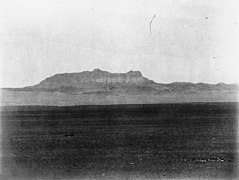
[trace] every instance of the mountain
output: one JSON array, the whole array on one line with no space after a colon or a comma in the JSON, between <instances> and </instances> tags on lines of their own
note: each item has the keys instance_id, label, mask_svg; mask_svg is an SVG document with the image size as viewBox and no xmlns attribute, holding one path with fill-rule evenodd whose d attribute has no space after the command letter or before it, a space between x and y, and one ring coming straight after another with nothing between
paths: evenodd
<instances>
[{"instance_id":1,"label":"mountain","mask_svg":"<svg viewBox=\"0 0 239 180\"><path fill-rule=\"evenodd\" d=\"M7 90L22 91L34 91L57 92L71 93L76 92L96 92L101 91L132 90L131 94L135 91L140 91L141 93L145 91L158 92L180 92L185 91L189 92L204 91L233 91L237 90L237 85L233 84L223 84L225 83L214 84L198 83L196 84L188 82L176 82L168 84L157 83L144 77L140 71L130 71L126 73L112 73L98 69L94 69L93 71L85 71L78 73L69 73L57 74L45 79L38 84L22 88L7 88Z\"/></svg>"},{"instance_id":2,"label":"mountain","mask_svg":"<svg viewBox=\"0 0 239 180\"><path fill-rule=\"evenodd\" d=\"M150 83L154 83L155 82L149 80L146 78L142 76L141 72L137 71L130 71L126 73L110 73L106 71L103 71L99 69L96 69L92 71L86 71L79 73L73 73L57 74L51 77L44 80L34 87L37 88L52 88L52 87L56 88L61 86L65 86L80 87L84 84L92 83L95 84L136 84L138 85Z\"/></svg>"},{"instance_id":3,"label":"mountain","mask_svg":"<svg viewBox=\"0 0 239 180\"><path fill-rule=\"evenodd\" d=\"M215 102L220 101L237 101L237 96L238 88L236 84L228 84L220 83L216 84L198 83L195 84L190 82L176 82L167 84L157 83L144 77L140 71L130 71L126 73L112 73L98 69L94 69L93 71L85 71L77 73L69 73L57 74L45 79L38 84L31 86L20 88L2 88L2 100L3 105L71 105L94 104L131 104L177 102L204 102L211 101Z\"/></svg>"},{"instance_id":4,"label":"mountain","mask_svg":"<svg viewBox=\"0 0 239 180\"><path fill-rule=\"evenodd\" d=\"M61 91L65 92L70 91L84 91L98 89L105 89L105 90L109 89L111 90L118 87L143 86L147 86L151 84L156 84L156 83L142 76L141 72L137 71L130 71L126 73L110 73L106 71L103 71L99 69L96 69L92 71L86 71L79 73L71 73L57 74L51 77L44 80L38 84L34 86L30 87L26 87L25 89L52 91Z\"/></svg>"}]
</instances>

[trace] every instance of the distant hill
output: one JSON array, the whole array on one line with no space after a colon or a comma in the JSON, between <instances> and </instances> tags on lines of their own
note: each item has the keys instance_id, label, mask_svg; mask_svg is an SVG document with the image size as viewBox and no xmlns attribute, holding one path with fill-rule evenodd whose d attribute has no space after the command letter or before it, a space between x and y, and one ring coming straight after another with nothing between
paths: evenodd
<instances>
[{"instance_id":1,"label":"distant hill","mask_svg":"<svg viewBox=\"0 0 239 180\"><path fill-rule=\"evenodd\" d=\"M164 92L180 92L185 91L189 92L206 91L237 91L238 89L237 84L226 84L222 83L214 84L199 83L195 84L188 82L176 82L168 84L157 83L144 77L139 71L130 71L126 73L112 73L98 69L91 71L85 71L77 73L71 73L57 74L46 79L35 85L22 88L4 88L5 90L20 91L29 91L56 92L73 93L81 92L85 92L93 93L91 92L114 91L133 91L130 93L139 92Z\"/></svg>"},{"instance_id":2,"label":"distant hill","mask_svg":"<svg viewBox=\"0 0 239 180\"><path fill-rule=\"evenodd\" d=\"M91 71L85 71L77 73L71 73L57 74L45 79L38 84L31 86L20 88L2 88L2 105L70 105L93 104L135 104L150 103L173 102L204 102L211 101L215 102L220 101L237 101L238 86L235 84L228 84L220 83L216 84L198 83L195 84L190 82L176 82L168 84L157 83L144 77L140 71L130 71L126 73L112 73L98 69Z\"/></svg>"}]
</instances>

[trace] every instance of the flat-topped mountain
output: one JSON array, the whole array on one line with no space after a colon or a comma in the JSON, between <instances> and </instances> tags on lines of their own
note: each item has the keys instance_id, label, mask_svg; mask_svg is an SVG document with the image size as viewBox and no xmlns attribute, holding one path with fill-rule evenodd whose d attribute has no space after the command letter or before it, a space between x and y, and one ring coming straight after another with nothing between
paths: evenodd
<instances>
[{"instance_id":1,"label":"flat-topped mountain","mask_svg":"<svg viewBox=\"0 0 239 180\"><path fill-rule=\"evenodd\" d=\"M142 93L145 92L177 92L188 91L192 92L201 91L233 91L237 90L237 86L234 84L226 84L222 83L214 84L198 83L196 84L188 82L176 82L168 84L157 83L144 77L140 71L130 71L126 73L112 73L98 69L94 69L93 71L85 71L77 73L69 73L57 74L45 79L38 84L22 88L7 88L7 90L22 91L55 91L68 93L77 92L89 92L116 91L126 91L131 93L138 92Z\"/></svg>"},{"instance_id":2,"label":"flat-topped mountain","mask_svg":"<svg viewBox=\"0 0 239 180\"><path fill-rule=\"evenodd\" d=\"M153 83L153 82L142 76L141 72L137 71L130 71L126 73L110 73L106 71L103 71L99 69L95 69L92 71L86 71L78 73L71 73L57 74L44 80L38 84L32 87L37 88L58 88L62 86L67 87L75 87L80 88L84 85L89 84L134 84L140 85L149 83Z\"/></svg>"},{"instance_id":3,"label":"flat-topped mountain","mask_svg":"<svg viewBox=\"0 0 239 180\"><path fill-rule=\"evenodd\" d=\"M172 102L205 102L212 101L214 102L237 101L237 96L238 88L236 84L228 84L220 83L216 84L198 83L195 84L190 82L176 82L167 84L157 83L144 77L139 71L130 71L126 73L112 73L98 69L91 71L85 71L77 73L69 73L57 74L45 79L38 84L31 86L20 88L2 88L2 101L4 105L71 105L94 104L132 104Z\"/></svg>"}]
</instances>

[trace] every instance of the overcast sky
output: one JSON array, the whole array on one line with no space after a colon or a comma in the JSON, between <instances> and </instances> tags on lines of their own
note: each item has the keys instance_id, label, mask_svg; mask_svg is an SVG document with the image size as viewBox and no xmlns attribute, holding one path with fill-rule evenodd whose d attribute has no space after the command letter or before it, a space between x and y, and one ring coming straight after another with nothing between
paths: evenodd
<instances>
[{"instance_id":1,"label":"overcast sky","mask_svg":"<svg viewBox=\"0 0 239 180\"><path fill-rule=\"evenodd\" d=\"M166 83L181 81L216 83L220 82L233 83L238 82L238 31L238 10L236 1L214 0L130 0L91 0L84 1L64 0L28 0L13 0L0 1L0 40L1 78L1 87L18 87L36 84L45 78L57 73L74 72L79 72L96 68L112 72L126 72L132 70L140 70L144 76L157 82ZM152 31L150 34L149 23L155 13L155 17L151 25Z\"/></svg>"}]
</instances>

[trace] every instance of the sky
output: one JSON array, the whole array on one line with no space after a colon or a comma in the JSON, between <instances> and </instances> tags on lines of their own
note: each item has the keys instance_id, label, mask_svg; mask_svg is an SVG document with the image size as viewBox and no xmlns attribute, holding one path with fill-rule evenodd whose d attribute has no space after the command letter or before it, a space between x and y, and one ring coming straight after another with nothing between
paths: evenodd
<instances>
[{"instance_id":1,"label":"sky","mask_svg":"<svg viewBox=\"0 0 239 180\"><path fill-rule=\"evenodd\" d=\"M96 68L115 73L123 73L133 70L138 70L146 77L160 83L169 83L177 81L215 83L223 82L228 83L238 83L238 59L239 35L237 1L231 0L152 0L66 0L1 0L0 5L0 83L1 87L20 87L37 84L44 79L58 73L90 71ZM149 22L155 16L152 22L150 33Z\"/></svg>"}]
</instances>

